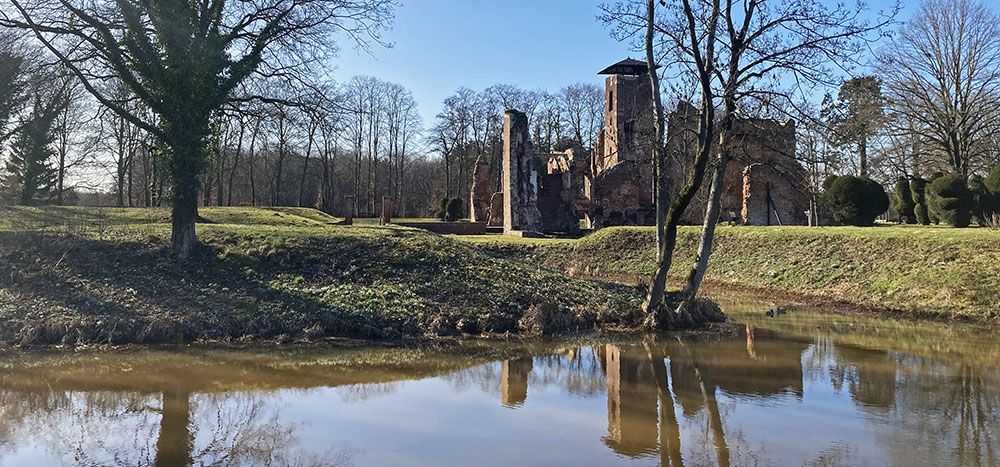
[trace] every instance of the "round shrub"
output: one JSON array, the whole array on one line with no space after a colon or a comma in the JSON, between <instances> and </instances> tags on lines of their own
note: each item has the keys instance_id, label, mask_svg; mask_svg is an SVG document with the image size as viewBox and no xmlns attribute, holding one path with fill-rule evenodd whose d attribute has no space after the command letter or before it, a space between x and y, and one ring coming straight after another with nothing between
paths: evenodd
<instances>
[{"instance_id":1,"label":"round shrub","mask_svg":"<svg viewBox=\"0 0 1000 467\"><path fill-rule=\"evenodd\" d=\"M994 194L1000 194L1000 164L991 168L984 180L984 184L989 191Z\"/></svg>"},{"instance_id":2,"label":"round shrub","mask_svg":"<svg viewBox=\"0 0 1000 467\"><path fill-rule=\"evenodd\" d=\"M915 206L909 180L901 176L896 182L893 207L899 215L902 222L908 224L912 224L916 223L916 219L914 210Z\"/></svg>"},{"instance_id":3,"label":"round shrub","mask_svg":"<svg viewBox=\"0 0 1000 467\"><path fill-rule=\"evenodd\" d=\"M450 198L445 197L440 200L439 208L436 213L436 217L442 221L446 220L447 216L447 209Z\"/></svg>"},{"instance_id":4,"label":"round shrub","mask_svg":"<svg viewBox=\"0 0 1000 467\"><path fill-rule=\"evenodd\" d=\"M450 221L456 221L460 220L463 216L464 211L463 207L463 203L462 199L458 198L453 198L448 201L446 209L446 216L445 220Z\"/></svg>"},{"instance_id":5,"label":"round shrub","mask_svg":"<svg viewBox=\"0 0 1000 467\"><path fill-rule=\"evenodd\" d=\"M972 192L969 188L964 177L957 174L948 174L935 179L927 188L928 201L931 212L943 222L954 227L967 227L970 223L975 200Z\"/></svg>"},{"instance_id":6,"label":"round shrub","mask_svg":"<svg viewBox=\"0 0 1000 467\"><path fill-rule=\"evenodd\" d=\"M861 226L872 225L877 217L889 208L890 201L888 196L880 184L869 179L847 175L837 177L831 181L824 195L827 205L831 211L835 222L839 224Z\"/></svg>"},{"instance_id":7,"label":"round shrub","mask_svg":"<svg viewBox=\"0 0 1000 467\"><path fill-rule=\"evenodd\" d=\"M986 198L982 200L983 206L989 215L1000 213L1000 164L993 167L982 181L983 196Z\"/></svg>"},{"instance_id":8,"label":"round shrub","mask_svg":"<svg viewBox=\"0 0 1000 467\"><path fill-rule=\"evenodd\" d=\"M914 216L918 224L927 225L931 224L927 204L925 191L926 189L927 181L918 177L910 180L910 186L912 197L914 204Z\"/></svg>"},{"instance_id":9,"label":"round shrub","mask_svg":"<svg viewBox=\"0 0 1000 467\"><path fill-rule=\"evenodd\" d=\"M995 210L995 199L990 190L986 187L984 178L975 174L975 176L970 177L968 184L973 199L972 206L972 216L979 220L980 225L987 223L992 217Z\"/></svg>"}]
</instances>

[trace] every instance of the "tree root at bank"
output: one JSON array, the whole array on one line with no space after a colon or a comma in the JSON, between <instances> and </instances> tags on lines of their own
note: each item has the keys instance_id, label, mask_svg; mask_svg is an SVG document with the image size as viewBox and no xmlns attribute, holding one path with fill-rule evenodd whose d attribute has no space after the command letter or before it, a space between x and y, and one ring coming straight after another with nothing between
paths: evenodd
<instances>
[{"instance_id":1,"label":"tree root at bank","mask_svg":"<svg viewBox=\"0 0 1000 467\"><path fill-rule=\"evenodd\" d=\"M689 306L683 307L682 312L677 312L682 299L682 294L678 292L667 293L662 302L656 307L654 312L647 316L642 327L647 330L665 330L688 329L705 327L712 323L721 323L726 321L726 317L720 306L715 302L707 298L699 297L692 300Z\"/></svg>"}]
</instances>

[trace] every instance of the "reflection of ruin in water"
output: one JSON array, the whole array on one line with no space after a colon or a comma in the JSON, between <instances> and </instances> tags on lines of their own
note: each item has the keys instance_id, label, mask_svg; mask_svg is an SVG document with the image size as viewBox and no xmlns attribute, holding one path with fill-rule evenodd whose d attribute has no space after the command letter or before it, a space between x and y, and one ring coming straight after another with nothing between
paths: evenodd
<instances>
[{"instance_id":1,"label":"reflection of ruin in water","mask_svg":"<svg viewBox=\"0 0 1000 467\"><path fill-rule=\"evenodd\" d=\"M546 430L561 431L560 420L547 418L560 399L575 398L574 407L599 417L575 442L601 449L624 463L658 458L661 465L703 464L912 462L946 464L997 465L996 427L1000 424L1000 371L988 366L861 345L835 336L789 337L758 328L744 338L708 342L648 341L561 348L546 344L513 351L507 360L422 353L386 365L337 366L337 357L319 357L304 364L276 360L273 364L225 362L221 367L187 365L143 378L126 378L112 368L126 366L109 357L110 363L85 379L86 361L71 362L74 373L45 370L45 365L9 364L0 368L0 459L17 446L40 443L93 465L111 462L169 465L208 462L267 464L329 464L331 456L347 461L350 452L316 453L302 447L298 422L280 417L286 399L317 393L318 401L340 394L341 403L362 405L390 400L403 405L415 401L409 382L438 381L437 390L483 394L508 420L521 420ZM854 432L828 433L823 413L800 413L819 407L837 411L825 415L849 417L832 421ZM462 402L434 409L464 411L461 416L476 417L487 408ZM345 434L315 423L311 428L336 443ZM459 426L432 435L460 442L466 435ZM851 406L834 405L823 392L832 392ZM814 427L821 436L818 444L801 435ZM405 427L413 420L387 418L383 423ZM430 442L420 452L429 456L442 447ZM125 434L124 439L101 439L102 433ZM566 450L567 463L584 454ZM393 360L382 355L374 361Z\"/></svg>"}]
</instances>

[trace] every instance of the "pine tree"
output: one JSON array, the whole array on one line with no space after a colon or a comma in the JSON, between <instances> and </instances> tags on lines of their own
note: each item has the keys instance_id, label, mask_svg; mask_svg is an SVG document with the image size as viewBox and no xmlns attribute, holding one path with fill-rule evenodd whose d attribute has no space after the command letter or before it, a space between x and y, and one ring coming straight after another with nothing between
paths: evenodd
<instances>
[{"instance_id":1,"label":"pine tree","mask_svg":"<svg viewBox=\"0 0 1000 467\"><path fill-rule=\"evenodd\" d=\"M33 205L42 203L51 198L57 171L51 166L51 160L55 153L51 146L54 140L52 128L57 112L50 106L43 105L40 98L36 97L32 114L17 134L11 144L11 155L5 166L6 171L0 185L5 193L17 203L23 205Z\"/></svg>"}]
</instances>

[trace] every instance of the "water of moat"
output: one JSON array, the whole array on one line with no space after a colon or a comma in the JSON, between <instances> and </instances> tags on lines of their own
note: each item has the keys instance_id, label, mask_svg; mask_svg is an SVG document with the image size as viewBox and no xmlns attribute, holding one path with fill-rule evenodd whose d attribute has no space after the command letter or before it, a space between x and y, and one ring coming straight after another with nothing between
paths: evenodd
<instances>
[{"instance_id":1,"label":"water of moat","mask_svg":"<svg viewBox=\"0 0 1000 467\"><path fill-rule=\"evenodd\" d=\"M752 332L724 339L635 339L516 343L471 342L436 350L375 348L247 351L215 350L168 352L0 354L0 465L376 465L546 465L999 465L1000 459L1000 344L995 333L981 328L911 323L800 310L768 320L755 307L733 302L726 305L735 321L751 324Z\"/></svg>"}]
</instances>

